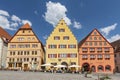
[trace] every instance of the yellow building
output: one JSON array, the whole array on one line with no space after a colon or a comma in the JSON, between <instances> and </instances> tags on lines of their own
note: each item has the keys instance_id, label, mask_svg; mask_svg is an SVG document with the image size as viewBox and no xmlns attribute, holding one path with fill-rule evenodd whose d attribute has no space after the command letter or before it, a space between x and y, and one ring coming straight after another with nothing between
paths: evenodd
<instances>
[{"instance_id":1,"label":"yellow building","mask_svg":"<svg viewBox=\"0 0 120 80\"><path fill-rule=\"evenodd\" d=\"M29 25L30 24L26 24L22 26L15 34L11 39L8 44L8 48L7 59L6 64L8 69L18 69L22 70L35 69L40 69L40 66L43 62L44 56L43 58L44 54L44 51L42 43L41 43L35 34L32 29Z\"/></svg>"},{"instance_id":2,"label":"yellow building","mask_svg":"<svg viewBox=\"0 0 120 80\"><path fill-rule=\"evenodd\" d=\"M60 65L60 64L68 66L69 65L75 64L78 65L78 52L77 41L75 37L72 33L67 25L63 19L61 19L55 28L50 35L46 41L46 63L50 63L54 65Z\"/></svg>"}]
</instances>

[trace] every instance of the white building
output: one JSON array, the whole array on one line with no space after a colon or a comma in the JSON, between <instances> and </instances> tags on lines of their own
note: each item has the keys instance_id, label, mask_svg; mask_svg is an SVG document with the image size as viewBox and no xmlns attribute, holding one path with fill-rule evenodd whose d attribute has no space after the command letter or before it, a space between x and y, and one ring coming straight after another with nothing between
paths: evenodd
<instances>
[{"instance_id":1,"label":"white building","mask_svg":"<svg viewBox=\"0 0 120 80\"><path fill-rule=\"evenodd\" d=\"M6 67L6 63L7 49L7 44L9 40L11 37L5 30L0 27L0 68L5 68Z\"/></svg>"}]
</instances>

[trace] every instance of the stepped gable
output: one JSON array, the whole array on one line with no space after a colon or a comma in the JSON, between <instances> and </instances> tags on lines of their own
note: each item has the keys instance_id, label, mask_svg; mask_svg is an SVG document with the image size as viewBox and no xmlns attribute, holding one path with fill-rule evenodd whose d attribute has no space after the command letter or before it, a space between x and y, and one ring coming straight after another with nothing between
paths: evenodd
<instances>
[{"instance_id":1,"label":"stepped gable","mask_svg":"<svg viewBox=\"0 0 120 80\"><path fill-rule=\"evenodd\" d=\"M7 32L1 27L0 28L0 37L3 37L9 40L11 39L11 35Z\"/></svg>"}]
</instances>

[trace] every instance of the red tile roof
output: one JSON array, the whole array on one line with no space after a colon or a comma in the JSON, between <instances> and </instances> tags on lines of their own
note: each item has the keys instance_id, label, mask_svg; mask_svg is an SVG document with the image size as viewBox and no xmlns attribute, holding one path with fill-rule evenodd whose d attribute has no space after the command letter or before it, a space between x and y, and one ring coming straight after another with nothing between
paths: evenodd
<instances>
[{"instance_id":1,"label":"red tile roof","mask_svg":"<svg viewBox=\"0 0 120 80\"><path fill-rule=\"evenodd\" d=\"M10 40L11 36L8 32L6 32L1 26L0 29L0 37L4 37L9 40Z\"/></svg>"},{"instance_id":2,"label":"red tile roof","mask_svg":"<svg viewBox=\"0 0 120 80\"><path fill-rule=\"evenodd\" d=\"M30 25L27 23L20 28L21 29L31 29Z\"/></svg>"}]
</instances>

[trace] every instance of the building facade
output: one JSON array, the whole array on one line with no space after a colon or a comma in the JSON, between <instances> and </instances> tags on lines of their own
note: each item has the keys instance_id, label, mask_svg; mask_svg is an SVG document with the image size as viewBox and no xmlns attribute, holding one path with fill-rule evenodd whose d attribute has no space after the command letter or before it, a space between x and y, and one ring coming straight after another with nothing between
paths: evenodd
<instances>
[{"instance_id":1,"label":"building facade","mask_svg":"<svg viewBox=\"0 0 120 80\"><path fill-rule=\"evenodd\" d=\"M9 33L7 33L1 26L0 28L0 68L2 68L2 69L6 67L6 61L7 53L8 41L10 40L11 36L10 37Z\"/></svg>"},{"instance_id":2,"label":"building facade","mask_svg":"<svg viewBox=\"0 0 120 80\"><path fill-rule=\"evenodd\" d=\"M46 63L50 63L54 65L64 65L69 66L67 65L76 64L77 66L78 62L78 52L77 41L75 37L72 33L67 25L63 19L61 19L50 35L46 41Z\"/></svg>"},{"instance_id":3,"label":"building facade","mask_svg":"<svg viewBox=\"0 0 120 80\"><path fill-rule=\"evenodd\" d=\"M8 44L8 45L7 62L6 60L7 68L10 69L18 69L23 70L36 69L34 70L40 69L40 65L43 63L44 57L43 58L44 54L44 49L42 44L37 37L30 26L28 25L30 24L26 24L22 26L15 34L11 39Z\"/></svg>"},{"instance_id":4,"label":"building facade","mask_svg":"<svg viewBox=\"0 0 120 80\"><path fill-rule=\"evenodd\" d=\"M120 40L116 40L118 41L115 41L111 43L114 48L114 49L115 57L114 55L115 61L115 68L116 72L119 72L120 74Z\"/></svg>"},{"instance_id":5,"label":"building facade","mask_svg":"<svg viewBox=\"0 0 120 80\"><path fill-rule=\"evenodd\" d=\"M91 33L87 34L89 35L87 36L81 41L80 41L78 46L79 50L79 65L83 67L82 68L85 70L83 71L91 71L99 73L113 73L115 67L113 66L115 66L114 61L114 52L113 48L109 42L103 37L97 29L94 29Z\"/></svg>"}]
</instances>

